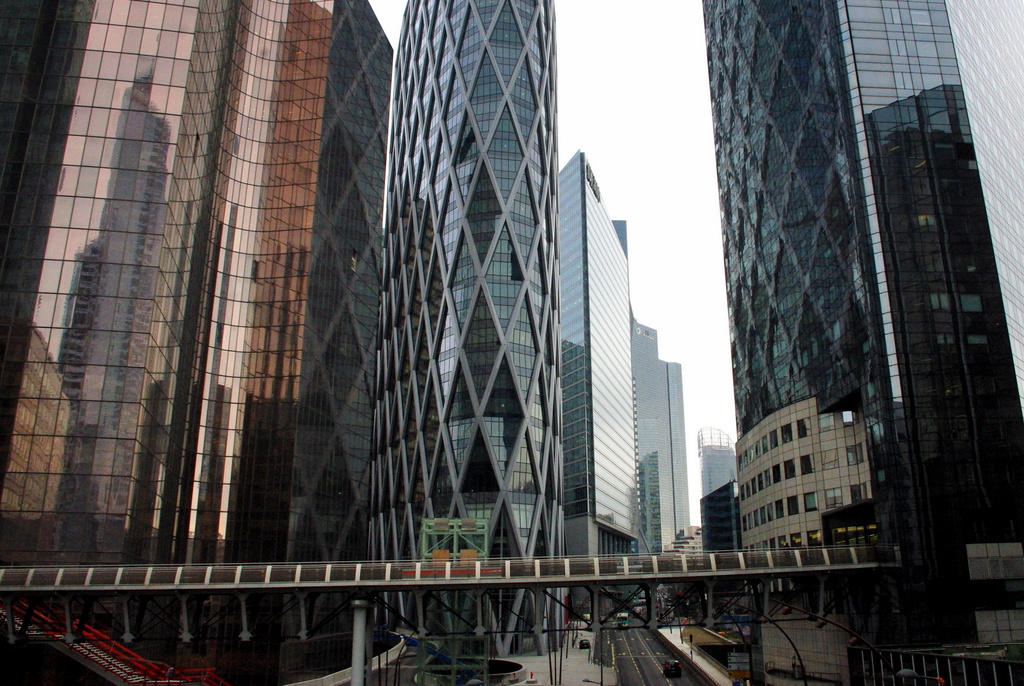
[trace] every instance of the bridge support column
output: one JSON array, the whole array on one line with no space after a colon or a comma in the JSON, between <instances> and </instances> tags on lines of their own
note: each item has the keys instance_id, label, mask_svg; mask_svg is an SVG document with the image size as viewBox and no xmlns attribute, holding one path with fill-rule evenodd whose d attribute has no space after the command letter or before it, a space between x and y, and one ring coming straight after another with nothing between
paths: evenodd
<instances>
[{"instance_id":1,"label":"bridge support column","mask_svg":"<svg viewBox=\"0 0 1024 686\"><path fill-rule=\"evenodd\" d=\"M759 582L761 597L760 601L762 606L758 609L766 616L769 612L770 594L772 581L766 579Z\"/></svg>"},{"instance_id":2,"label":"bridge support column","mask_svg":"<svg viewBox=\"0 0 1024 686\"><path fill-rule=\"evenodd\" d=\"M179 594L178 598L180 605L180 624L181 630L179 636L180 640L184 643L190 643L194 637L190 630L188 607L189 596L186 594Z\"/></svg>"},{"instance_id":3,"label":"bridge support column","mask_svg":"<svg viewBox=\"0 0 1024 686\"><path fill-rule=\"evenodd\" d=\"M14 598L11 596L5 596L2 598L3 608L6 616L7 634L7 640L9 644L15 644L16 640L14 618L13 612Z\"/></svg>"},{"instance_id":4,"label":"bridge support column","mask_svg":"<svg viewBox=\"0 0 1024 686\"><path fill-rule=\"evenodd\" d=\"M712 630L714 626L714 592L715 580L710 580L705 582L706 599L705 618L705 627Z\"/></svg>"},{"instance_id":5,"label":"bridge support column","mask_svg":"<svg viewBox=\"0 0 1024 686\"><path fill-rule=\"evenodd\" d=\"M370 601L364 598L357 598L352 601L354 620L353 630L351 686L365 686L367 632L368 616L368 610L371 605Z\"/></svg>"},{"instance_id":6,"label":"bridge support column","mask_svg":"<svg viewBox=\"0 0 1024 686\"><path fill-rule=\"evenodd\" d=\"M419 590L414 592L416 607L417 618L416 618L418 629L417 631L421 640L425 639L428 634L425 621L425 592Z\"/></svg>"},{"instance_id":7,"label":"bridge support column","mask_svg":"<svg viewBox=\"0 0 1024 686\"><path fill-rule=\"evenodd\" d=\"M534 603L534 630L537 655L543 655L547 653L544 638L544 621L545 623L544 611L545 605L543 591L535 588L532 592Z\"/></svg>"},{"instance_id":8,"label":"bridge support column","mask_svg":"<svg viewBox=\"0 0 1024 686\"><path fill-rule=\"evenodd\" d=\"M818 599L816 613L821 616L825 616L826 596L826 575L818 575L817 579L818 581Z\"/></svg>"},{"instance_id":9,"label":"bridge support column","mask_svg":"<svg viewBox=\"0 0 1024 686\"><path fill-rule=\"evenodd\" d=\"M480 637L484 636L486 632L484 621L484 612L483 608L484 590L478 589L473 592L476 618L476 625L474 629L474 634Z\"/></svg>"},{"instance_id":10,"label":"bridge support column","mask_svg":"<svg viewBox=\"0 0 1024 686\"><path fill-rule=\"evenodd\" d=\"M604 658L604 639L601 616L600 597L601 588L598 586L587 587L591 597L591 628L594 633L594 641L591 650L596 662L603 666Z\"/></svg>"},{"instance_id":11,"label":"bridge support column","mask_svg":"<svg viewBox=\"0 0 1024 686\"><path fill-rule=\"evenodd\" d=\"M117 599L121 606L124 629L122 636L122 642L129 644L135 641L135 637L131 632L131 627L130 596L126 595L119 595Z\"/></svg>"},{"instance_id":12,"label":"bridge support column","mask_svg":"<svg viewBox=\"0 0 1024 686\"><path fill-rule=\"evenodd\" d=\"M298 635L299 639L304 641L309 639L309 629L315 604L315 595L311 599L309 591L296 591L295 596L299 605L300 615L300 627Z\"/></svg>"},{"instance_id":13,"label":"bridge support column","mask_svg":"<svg viewBox=\"0 0 1024 686\"><path fill-rule=\"evenodd\" d=\"M655 608L655 601L656 587L646 584L642 585L645 595L645 602L647 617L647 628L653 630L657 630L657 620Z\"/></svg>"},{"instance_id":14,"label":"bridge support column","mask_svg":"<svg viewBox=\"0 0 1024 686\"><path fill-rule=\"evenodd\" d=\"M238 597L240 605L242 629L239 635L239 639L244 642L248 642L252 640L253 636L249 629L249 619L248 604L247 602L249 595L248 593L239 593Z\"/></svg>"},{"instance_id":15,"label":"bridge support column","mask_svg":"<svg viewBox=\"0 0 1024 686\"><path fill-rule=\"evenodd\" d=\"M70 595L62 595L66 632L62 640L67 644L74 644L80 641L80 637L74 631L74 618L73 620L71 601L72 599Z\"/></svg>"}]
</instances>

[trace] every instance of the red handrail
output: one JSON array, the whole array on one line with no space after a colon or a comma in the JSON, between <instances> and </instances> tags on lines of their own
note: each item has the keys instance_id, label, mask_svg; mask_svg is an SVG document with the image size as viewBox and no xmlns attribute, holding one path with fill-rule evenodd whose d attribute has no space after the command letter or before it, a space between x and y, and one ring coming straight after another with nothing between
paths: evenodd
<instances>
[{"instance_id":1,"label":"red handrail","mask_svg":"<svg viewBox=\"0 0 1024 686\"><path fill-rule=\"evenodd\" d=\"M214 668L198 668L174 669L168 679L169 665L144 658L113 638L111 634L99 627L78 621L73 628L90 644L99 648L111 658L145 679L146 684L181 684L185 682L198 682L205 686L231 686L228 682L216 674ZM32 621L44 634L61 641L66 634L66 625L62 618L64 612L47 604L34 607ZM26 601L20 600L12 608L24 623L28 608ZM79 654L109 671L114 671L91 653L79 650ZM47 614L43 608L56 615ZM75 649L73 644L67 647Z\"/></svg>"}]
</instances>

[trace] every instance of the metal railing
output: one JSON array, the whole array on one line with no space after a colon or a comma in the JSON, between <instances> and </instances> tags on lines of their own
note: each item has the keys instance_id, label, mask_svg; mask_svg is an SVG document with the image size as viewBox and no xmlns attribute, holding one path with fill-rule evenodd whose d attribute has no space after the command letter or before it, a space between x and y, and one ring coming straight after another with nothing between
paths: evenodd
<instances>
[{"instance_id":1,"label":"metal railing","mask_svg":"<svg viewBox=\"0 0 1024 686\"><path fill-rule=\"evenodd\" d=\"M779 578L900 566L897 547L870 546L841 546L688 554L512 559L487 559L424 561L133 566L57 567L0 567L0 595L21 597L61 593L132 593L269 591L298 589L372 592L420 588L497 587L565 587L595 584L668 583L718 578Z\"/></svg>"}]
</instances>

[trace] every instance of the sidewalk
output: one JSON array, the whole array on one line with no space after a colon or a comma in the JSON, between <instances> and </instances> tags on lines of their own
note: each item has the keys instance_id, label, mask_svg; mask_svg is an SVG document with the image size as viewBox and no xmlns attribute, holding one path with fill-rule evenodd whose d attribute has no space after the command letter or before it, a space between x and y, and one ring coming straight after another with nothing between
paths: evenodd
<instances>
[{"instance_id":1,"label":"sidewalk","mask_svg":"<svg viewBox=\"0 0 1024 686\"><path fill-rule=\"evenodd\" d=\"M570 646L561 650L561 679L552 680L549 657L545 655L521 655L510 658L524 665L523 680L518 684L536 684L540 686L578 686L586 683L601 684L602 671L600 665L591 662L591 650L578 648ZM618 686L614 668L607 666L603 670L603 686ZM588 639L593 646L594 637L592 632L580 631L579 638ZM557 662L560 654L551 654L551 659ZM533 680L529 680L532 672Z\"/></svg>"},{"instance_id":2,"label":"sidewalk","mask_svg":"<svg viewBox=\"0 0 1024 686\"><path fill-rule=\"evenodd\" d=\"M712 679L720 686L733 686L733 680L729 677L726 669L717 662L706 656L700 648L685 640L682 634L678 630L660 629L660 633L681 651L684 657L690 659L695 665Z\"/></svg>"}]
</instances>

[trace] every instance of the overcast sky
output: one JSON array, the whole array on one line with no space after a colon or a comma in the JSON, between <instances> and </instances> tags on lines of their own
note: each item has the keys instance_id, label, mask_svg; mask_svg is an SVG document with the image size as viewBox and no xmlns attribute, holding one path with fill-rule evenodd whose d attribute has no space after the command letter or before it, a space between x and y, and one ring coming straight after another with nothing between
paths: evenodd
<instances>
[{"instance_id":1,"label":"overcast sky","mask_svg":"<svg viewBox=\"0 0 1024 686\"><path fill-rule=\"evenodd\" d=\"M586 152L612 217L628 221L632 303L636 319L658 331L660 359L681 363L683 370L691 512L693 523L699 518L700 466L697 457L697 431L709 425L736 437L720 225L701 1L697 0L555 0L558 71L558 124L560 167L578 150ZM397 45L406 0L370 0L393 45Z\"/></svg>"}]
</instances>

